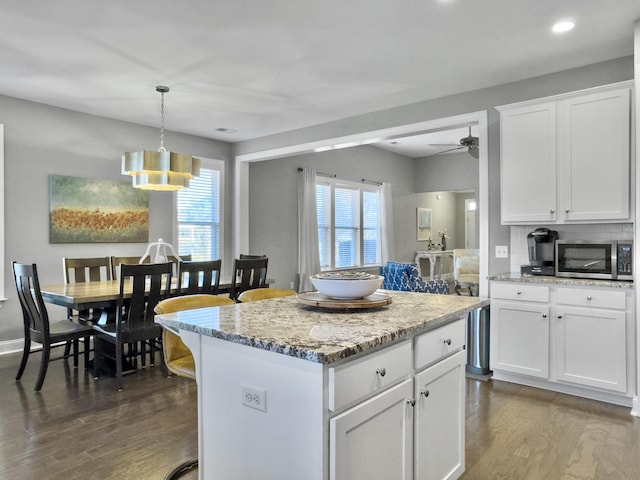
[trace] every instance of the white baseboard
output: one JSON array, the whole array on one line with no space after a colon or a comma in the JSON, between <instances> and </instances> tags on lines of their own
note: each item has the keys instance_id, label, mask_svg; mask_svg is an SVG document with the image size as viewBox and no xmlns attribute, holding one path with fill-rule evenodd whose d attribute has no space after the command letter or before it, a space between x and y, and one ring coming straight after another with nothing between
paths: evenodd
<instances>
[{"instance_id":1,"label":"white baseboard","mask_svg":"<svg viewBox=\"0 0 640 480\"><path fill-rule=\"evenodd\" d=\"M11 353L22 352L24 344L24 339L20 338L20 339L9 340L0 342L0 355L11 354Z\"/></svg>"},{"instance_id":2,"label":"white baseboard","mask_svg":"<svg viewBox=\"0 0 640 480\"><path fill-rule=\"evenodd\" d=\"M631 415L638 417L640 417L640 397L636 396L634 396L632 403Z\"/></svg>"}]
</instances>

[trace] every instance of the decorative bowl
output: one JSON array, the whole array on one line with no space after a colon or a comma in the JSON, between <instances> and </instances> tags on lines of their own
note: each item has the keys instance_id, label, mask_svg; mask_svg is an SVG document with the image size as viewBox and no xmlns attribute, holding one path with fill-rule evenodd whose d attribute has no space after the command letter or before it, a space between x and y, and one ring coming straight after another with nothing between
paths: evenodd
<instances>
[{"instance_id":1,"label":"decorative bowl","mask_svg":"<svg viewBox=\"0 0 640 480\"><path fill-rule=\"evenodd\" d=\"M383 277L378 275L373 275L363 272L330 272L313 275L310 278L315 288L322 294L334 299L347 300L359 299L373 294L382 285Z\"/></svg>"}]
</instances>

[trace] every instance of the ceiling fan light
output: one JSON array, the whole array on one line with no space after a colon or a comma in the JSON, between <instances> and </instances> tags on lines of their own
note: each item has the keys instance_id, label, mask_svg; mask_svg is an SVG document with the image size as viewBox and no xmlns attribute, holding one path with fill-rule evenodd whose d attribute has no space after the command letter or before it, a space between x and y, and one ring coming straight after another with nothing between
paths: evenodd
<instances>
[{"instance_id":1,"label":"ceiling fan light","mask_svg":"<svg viewBox=\"0 0 640 480\"><path fill-rule=\"evenodd\" d=\"M568 20L557 21L553 26L552 29L553 32L558 34L561 33L565 33L573 29L575 25L574 21Z\"/></svg>"}]
</instances>

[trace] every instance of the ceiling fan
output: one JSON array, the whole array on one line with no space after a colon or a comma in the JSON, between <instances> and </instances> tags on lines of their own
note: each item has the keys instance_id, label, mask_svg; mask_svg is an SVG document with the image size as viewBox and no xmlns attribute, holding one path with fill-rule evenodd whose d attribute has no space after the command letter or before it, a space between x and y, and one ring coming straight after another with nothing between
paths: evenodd
<instances>
[{"instance_id":1,"label":"ceiling fan","mask_svg":"<svg viewBox=\"0 0 640 480\"><path fill-rule=\"evenodd\" d=\"M458 145L454 144L430 144L430 146L435 147L453 147L433 154L431 155L436 155L466 148L469 154L473 156L474 158L478 158L479 153L478 148L479 143L478 142L479 138L471 135L471 127L469 127L469 132L468 136L461 138Z\"/></svg>"}]
</instances>

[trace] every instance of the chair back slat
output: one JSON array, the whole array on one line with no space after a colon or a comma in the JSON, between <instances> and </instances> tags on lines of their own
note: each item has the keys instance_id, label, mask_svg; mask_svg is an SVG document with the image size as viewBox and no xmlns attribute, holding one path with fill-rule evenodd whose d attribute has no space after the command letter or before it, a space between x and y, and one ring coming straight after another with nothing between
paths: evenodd
<instances>
[{"instance_id":1,"label":"chair back slat","mask_svg":"<svg viewBox=\"0 0 640 480\"><path fill-rule=\"evenodd\" d=\"M48 315L41 292L37 272L37 268L35 264L20 264L13 262L13 269L15 282L25 324L25 336L29 335L32 340L41 343L49 339L49 319Z\"/></svg>"},{"instance_id":2,"label":"chair back slat","mask_svg":"<svg viewBox=\"0 0 640 480\"><path fill-rule=\"evenodd\" d=\"M120 293L118 303L116 328L120 331L132 332L137 329L149 328L154 326L154 309L158 302L169 296L172 272L172 266L171 262L159 264L121 264L120 269ZM127 283L131 285L131 299L126 298Z\"/></svg>"},{"instance_id":3,"label":"chair back slat","mask_svg":"<svg viewBox=\"0 0 640 480\"><path fill-rule=\"evenodd\" d=\"M219 289L221 265L221 259L209 261L180 261L178 265L178 295L195 294L206 294L217 295Z\"/></svg>"},{"instance_id":4,"label":"chair back slat","mask_svg":"<svg viewBox=\"0 0 640 480\"><path fill-rule=\"evenodd\" d=\"M234 272L230 288L230 297L236 302L240 293L246 290L266 287L266 278L268 263L268 258L259 258L252 259L244 258L234 260Z\"/></svg>"},{"instance_id":5,"label":"chair back slat","mask_svg":"<svg viewBox=\"0 0 640 480\"><path fill-rule=\"evenodd\" d=\"M111 280L112 276L112 271L111 262L109 257L84 258L67 258L63 258L64 277L65 283L82 283L90 281Z\"/></svg>"}]
</instances>

